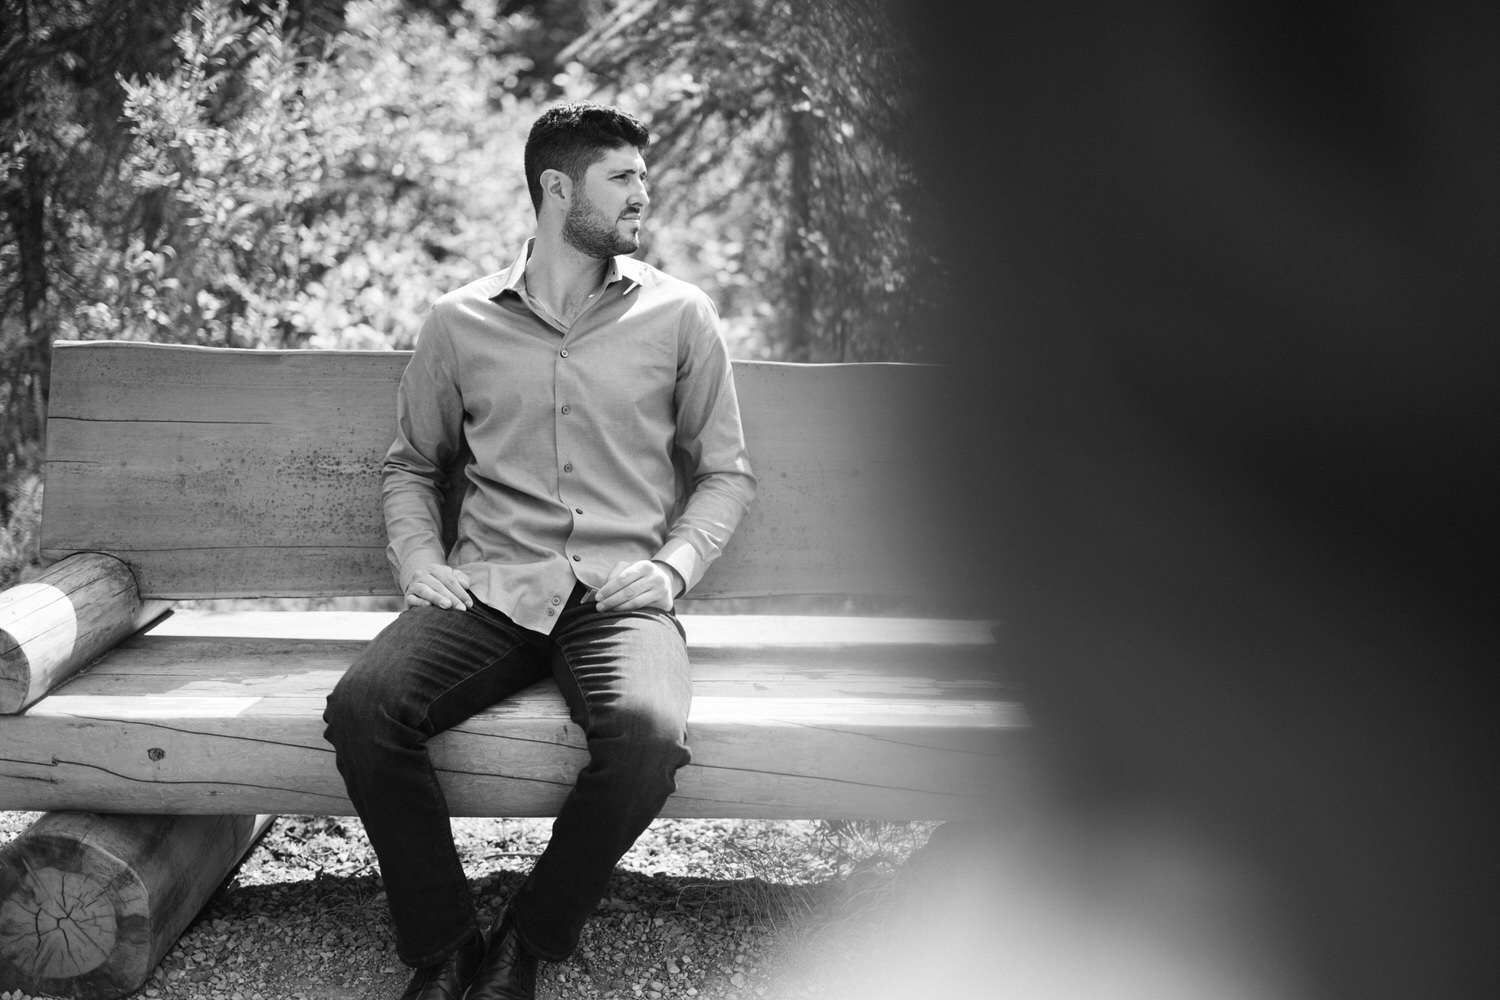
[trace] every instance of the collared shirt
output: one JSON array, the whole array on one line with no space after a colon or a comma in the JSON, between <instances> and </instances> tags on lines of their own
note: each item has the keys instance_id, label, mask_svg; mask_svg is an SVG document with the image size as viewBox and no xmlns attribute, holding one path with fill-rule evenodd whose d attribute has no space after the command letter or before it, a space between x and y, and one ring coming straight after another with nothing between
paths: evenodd
<instances>
[{"instance_id":1,"label":"collared shirt","mask_svg":"<svg viewBox=\"0 0 1500 1000\"><path fill-rule=\"evenodd\" d=\"M404 592L420 567L443 562L468 575L474 595L524 627L549 634L576 581L597 589L617 563L651 559L673 566L690 590L721 551L751 502L755 486L745 446L729 359L712 302L701 290L630 257L610 261L605 282L571 325L564 327L526 293L524 273L531 242L511 267L442 296L427 315L398 391L398 429L383 466L383 499L391 562ZM445 554L441 536L441 495L447 472L467 447L470 457L455 488L464 490L454 546Z\"/></svg>"}]
</instances>

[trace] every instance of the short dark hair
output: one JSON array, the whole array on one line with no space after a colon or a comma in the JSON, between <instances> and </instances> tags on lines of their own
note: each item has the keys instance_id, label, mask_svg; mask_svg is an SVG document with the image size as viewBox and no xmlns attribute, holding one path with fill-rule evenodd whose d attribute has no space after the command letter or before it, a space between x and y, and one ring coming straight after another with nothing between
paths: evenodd
<instances>
[{"instance_id":1,"label":"short dark hair","mask_svg":"<svg viewBox=\"0 0 1500 1000\"><path fill-rule=\"evenodd\" d=\"M625 145L644 151L650 142L650 133L637 118L619 109L590 102L573 102L550 108L537 119L529 132L524 153L525 174L534 209L539 211L542 200L541 175L545 169L558 169L576 182L580 181L589 167L607 152Z\"/></svg>"}]
</instances>

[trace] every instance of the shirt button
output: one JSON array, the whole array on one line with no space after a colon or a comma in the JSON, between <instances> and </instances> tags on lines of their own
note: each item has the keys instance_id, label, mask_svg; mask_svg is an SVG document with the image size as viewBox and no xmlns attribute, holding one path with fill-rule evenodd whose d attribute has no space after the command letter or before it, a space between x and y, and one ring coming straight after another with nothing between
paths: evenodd
<instances>
[{"instance_id":1,"label":"shirt button","mask_svg":"<svg viewBox=\"0 0 1500 1000\"><path fill-rule=\"evenodd\" d=\"M585 512L580 508L575 508L575 513L579 515L581 515Z\"/></svg>"},{"instance_id":2,"label":"shirt button","mask_svg":"<svg viewBox=\"0 0 1500 1000\"><path fill-rule=\"evenodd\" d=\"M576 562L581 562L581 556L576 554L572 556L572 560Z\"/></svg>"},{"instance_id":3,"label":"shirt button","mask_svg":"<svg viewBox=\"0 0 1500 1000\"><path fill-rule=\"evenodd\" d=\"M570 473L573 471L573 467L570 463L563 465L563 473Z\"/></svg>"},{"instance_id":4,"label":"shirt button","mask_svg":"<svg viewBox=\"0 0 1500 1000\"><path fill-rule=\"evenodd\" d=\"M562 604L562 598L558 596L553 596L551 599L551 604L555 606Z\"/></svg>"},{"instance_id":5,"label":"shirt button","mask_svg":"<svg viewBox=\"0 0 1500 1000\"><path fill-rule=\"evenodd\" d=\"M550 607L546 609L546 613L549 617L554 616L556 612L553 608Z\"/></svg>"},{"instance_id":6,"label":"shirt button","mask_svg":"<svg viewBox=\"0 0 1500 1000\"><path fill-rule=\"evenodd\" d=\"M559 353L561 358L569 358L569 351L566 349L562 349Z\"/></svg>"},{"instance_id":7,"label":"shirt button","mask_svg":"<svg viewBox=\"0 0 1500 1000\"><path fill-rule=\"evenodd\" d=\"M571 407L568 405L563 405L561 408L561 413L565 415L571 413Z\"/></svg>"}]
</instances>

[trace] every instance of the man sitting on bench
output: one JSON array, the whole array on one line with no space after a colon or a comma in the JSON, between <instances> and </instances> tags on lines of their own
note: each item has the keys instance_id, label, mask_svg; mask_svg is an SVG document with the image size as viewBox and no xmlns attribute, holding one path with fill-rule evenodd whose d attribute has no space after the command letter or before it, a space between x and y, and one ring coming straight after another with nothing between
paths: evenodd
<instances>
[{"instance_id":1,"label":"man sitting on bench","mask_svg":"<svg viewBox=\"0 0 1500 1000\"><path fill-rule=\"evenodd\" d=\"M488 1000L534 996L536 959L561 960L572 951L616 864L674 791L674 773L689 760L685 731L692 688L683 632L673 612L674 600L698 581L738 525L754 493L727 352L712 303L702 291L633 258L646 205L645 128L629 114L591 103L553 107L534 123L525 148L525 174L537 216L536 233L511 267L440 297L425 321L398 393L398 431L385 459L383 498L391 559L409 608L362 652L330 696L325 717L340 771L379 859L402 960L418 968L402 1000ZM590 758L557 816L549 846L489 932L483 933L452 838L448 810L425 744L429 739L547 675L554 677L586 739ZM453 548L445 553L440 531L443 488L464 490ZM447 469L468 448L460 481L447 485ZM679 472L688 496L679 504Z\"/></svg>"}]
</instances>

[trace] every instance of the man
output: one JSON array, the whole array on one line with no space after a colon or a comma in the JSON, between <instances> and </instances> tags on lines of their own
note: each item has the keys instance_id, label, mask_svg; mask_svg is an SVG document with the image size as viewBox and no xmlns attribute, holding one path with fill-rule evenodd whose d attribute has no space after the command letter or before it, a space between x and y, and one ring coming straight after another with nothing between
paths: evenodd
<instances>
[{"instance_id":1,"label":"man","mask_svg":"<svg viewBox=\"0 0 1500 1000\"><path fill-rule=\"evenodd\" d=\"M391 559L409 608L362 653L330 696L326 717L339 768L380 862L402 959L418 968L402 1000L491 1000L534 996L536 959L559 961L571 953L616 864L674 791L674 772L690 759L684 740L691 685L683 635L673 601L698 581L739 523L754 493L728 357L712 303L700 290L633 259L647 198L646 128L620 110L584 103L553 108L534 123L525 148L525 171L537 218L536 233L512 267L440 297L426 320L398 393L398 429L385 461L383 496ZM482 933L452 839L447 808L425 747L430 738L550 673L587 738L590 761L559 811L549 846L488 934ZM441 542L441 491L449 465L464 453L463 501L451 552Z\"/></svg>"}]
</instances>

